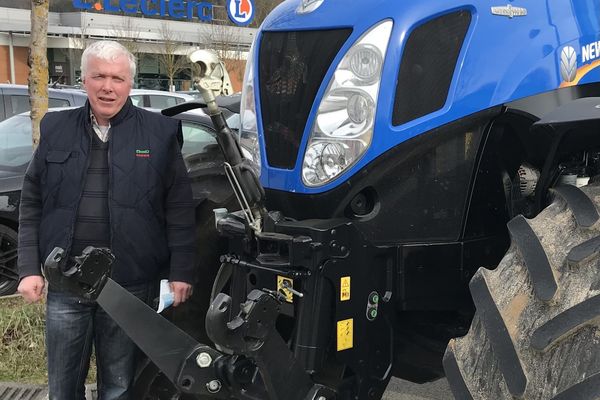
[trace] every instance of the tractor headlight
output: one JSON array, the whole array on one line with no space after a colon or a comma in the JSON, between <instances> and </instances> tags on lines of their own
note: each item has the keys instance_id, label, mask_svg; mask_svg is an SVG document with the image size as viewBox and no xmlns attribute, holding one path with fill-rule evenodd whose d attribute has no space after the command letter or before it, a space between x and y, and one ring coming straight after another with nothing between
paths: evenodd
<instances>
[{"instance_id":1,"label":"tractor headlight","mask_svg":"<svg viewBox=\"0 0 600 400\"><path fill-rule=\"evenodd\" d=\"M351 71L360 79L366 82L372 82L376 80L381 69L383 59L380 51L376 46L365 44L365 45L356 47L349 55L348 63Z\"/></svg>"},{"instance_id":2,"label":"tractor headlight","mask_svg":"<svg viewBox=\"0 0 600 400\"><path fill-rule=\"evenodd\" d=\"M304 156L302 174L303 182L308 186L320 186L332 180L357 161L366 151L372 140L374 120L383 64L393 24L389 19L373 27L360 38L348 51L336 69L320 104L318 110Z\"/></svg>"},{"instance_id":3,"label":"tractor headlight","mask_svg":"<svg viewBox=\"0 0 600 400\"><path fill-rule=\"evenodd\" d=\"M260 176L261 168L260 149L258 136L255 93L254 88L254 75L253 54L254 44L253 42L247 59L241 99L239 141L244 157L251 160L258 177Z\"/></svg>"}]
</instances>

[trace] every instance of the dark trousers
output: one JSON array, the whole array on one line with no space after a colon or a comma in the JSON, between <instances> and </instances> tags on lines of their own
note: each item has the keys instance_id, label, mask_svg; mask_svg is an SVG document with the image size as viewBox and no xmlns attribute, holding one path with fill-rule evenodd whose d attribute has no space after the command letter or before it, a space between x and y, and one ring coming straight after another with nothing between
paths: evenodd
<instances>
[{"instance_id":1,"label":"dark trousers","mask_svg":"<svg viewBox=\"0 0 600 400\"><path fill-rule=\"evenodd\" d=\"M46 322L46 344L48 359L49 400L85 400L85 381L89 368L92 345L94 345L96 355L98 400L132 400L132 389L139 349L107 314L94 302L69 294L50 290L48 291ZM143 301L148 302L149 285L140 285L126 288Z\"/></svg>"}]
</instances>

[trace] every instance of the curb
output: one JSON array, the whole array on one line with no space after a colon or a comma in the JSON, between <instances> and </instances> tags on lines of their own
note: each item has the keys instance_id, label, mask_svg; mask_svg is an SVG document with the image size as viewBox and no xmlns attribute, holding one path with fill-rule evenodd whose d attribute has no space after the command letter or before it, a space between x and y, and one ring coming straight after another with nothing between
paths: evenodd
<instances>
[{"instance_id":1,"label":"curb","mask_svg":"<svg viewBox=\"0 0 600 400\"><path fill-rule=\"evenodd\" d=\"M47 389L45 385L32 385L13 383L0 383L0 400L41 400L47 398Z\"/></svg>"},{"instance_id":2,"label":"curb","mask_svg":"<svg viewBox=\"0 0 600 400\"><path fill-rule=\"evenodd\" d=\"M48 400L48 395L47 386L45 385L22 384L9 382L0 382L0 400ZM86 384L86 393L85 395L87 400L97 400L97 392L95 384Z\"/></svg>"}]
</instances>

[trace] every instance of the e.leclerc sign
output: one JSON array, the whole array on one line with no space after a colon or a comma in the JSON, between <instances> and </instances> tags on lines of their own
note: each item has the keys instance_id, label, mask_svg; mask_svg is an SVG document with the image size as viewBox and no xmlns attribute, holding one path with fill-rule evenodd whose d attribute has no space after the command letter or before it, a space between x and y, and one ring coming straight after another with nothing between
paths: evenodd
<instances>
[{"instance_id":1,"label":"e.leclerc sign","mask_svg":"<svg viewBox=\"0 0 600 400\"><path fill-rule=\"evenodd\" d=\"M204 21L208 21L212 20L212 4L207 2L188 0L121 0L117 2L109 0L73 0L73 6L78 9L89 10L94 9L98 11L121 12L130 13L134 14L140 12L145 15L150 16L170 16L174 18L183 19L185 18L190 20L196 17L200 20Z\"/></svg>"}]
</instances>

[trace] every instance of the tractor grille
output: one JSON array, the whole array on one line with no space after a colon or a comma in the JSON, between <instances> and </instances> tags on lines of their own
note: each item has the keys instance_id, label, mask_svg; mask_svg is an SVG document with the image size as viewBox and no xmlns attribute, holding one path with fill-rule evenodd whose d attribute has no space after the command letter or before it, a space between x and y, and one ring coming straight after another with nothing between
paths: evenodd
<instances>
[{"instance_id":1,"label":"tractor grille","mask_svg":"<svg viewBox=\"0 0 600 400\"><path fill-rule=\"evenodd\" d=\"M322 80L333 59L350 34L350 29L339 30L284 32L267 32L263 34L259 52L259 86L264 136L266 143L266 155L270 166L286 169L293 169L297 158L298 150L309 113Z\"/></svg>"},{"instance_id":2,"label":"tractor grille","mask_svg":"<svg viewBox=\"0 0 600 400\"><path fill-rule=\"evenodd\" d=\"M392 119L395 126L402 124L430 113L439 109L445 104L459 54L471 20L471 14L467 11L457 11L431 20L416 28L412 33L406 43L399 73Z\"/></svg>"}]
</instances>

